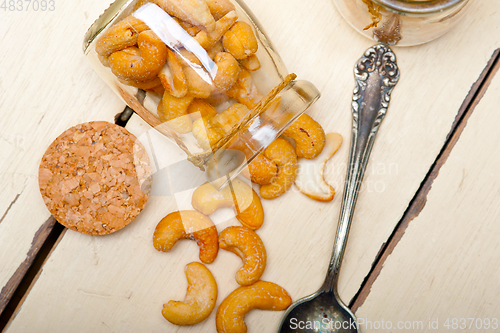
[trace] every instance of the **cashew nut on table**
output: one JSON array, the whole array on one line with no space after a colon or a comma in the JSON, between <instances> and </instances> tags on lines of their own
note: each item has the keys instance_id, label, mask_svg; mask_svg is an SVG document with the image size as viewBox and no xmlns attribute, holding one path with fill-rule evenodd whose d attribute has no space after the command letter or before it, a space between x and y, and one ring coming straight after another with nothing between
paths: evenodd
<instances>
[{"instance_id":1,"label":"cashew nut on table","mask_svg":"<svg viewBox=\"0 0 500 333\"><path fill-rule=\"evenodd\" d=\"M162 312L163 317L173 324L181 326L198 324L207 318L211 313L216 305L218 290L215 278L207 267L200 263L192 262L185 267L185 272L188 283L188 287L184 301L170 301L166 304L164 304Z\"/></svg>"},{"instance_id":2,"label":"cashew nut on table","mask_svg":"<svg viewBox=\"0 0 500 333\"><path fill-rule=\"evenodd\" d=\"M324 178L324 169L327 161L335 154L342 144L342 136L337 133L330 133L326 135L326 143L322 152L315 158L311 160L307 159L300 159L298 164L299 166L295 184L302 193L315 200L320 201L330 201L334 199L335 191L331 186L327 184Z\"/></svg>"},{"instance_id":3,"label":"cashew nut on table","mask_svg":"<svg viewBox=\"0 0 500 333\"><path fill-rule=\"evenodd\" d=\"M260 237L255 232L248 228L244 227L228 227L221 232L219 236L219 246L220 248L233 253L242 259L243 265L237 272L235 278L237 283L244 286L257 282L262 275L266 267L267 255L264 245Z\"/></svg>"},{"instance_id":4,"label":"cashew nut on table","mask_svg":"<svg viewBox=\"0 0 500 333\"><path fill-rule=\"evenodd\" d=\"M286 140L282 138L278 138L265 149L263 155L269 160L276 164L278 168L278 173L272 180L270 184L265 185L261 185L260 192L262 198L267 199L273 199L278 197L288 190L295 180L297 169L297 156L294 147Z\"/></svg>"},{"instance_id":5,"label":"cashew nut on table","mask_svg":"<svg viewBox=\"0 0 500 333\"><path fill-rule=\"evenodd\" d=\"M197 211L177 211L166 215L158 224L155 229L153 237L153 245L158 251L169 252L179 239L190 239L195 240L200 248L199 257L202 262L208 264L212 263L218 255L218 234L215 226L210 218Z\"/></svg>"},{"instance_id":6,"label":"cashew nut on table","mask_svg":"<svg viewBox=\"0 0 500 333\"><path fill-rule=\"evenodd\" d=\"M302 114L299 118L290 125L282 134L295 140L296 148L297 157L303 157L309 159L314 158L320 154L325 144L325 134L323 129L320 124L307 114Z\"/></svg>"},{"instance_id":7,"label":"cashew nut on table","mask_svg":"<svg viewBox=\"0 0 500 333\"><path fill-rule=\"evenodd\" d=\"M264 211L259 197L251 187L239 179L236 179L231 182L231 186L226 186L223 190L219 191L208 182L198 188L193 192L192 203L193 208L206 215L210 215L219 209L225 207L233 207L236 213L236 217L242 225L254 230L260 229L264 221Z\"/></svg>"},{"instance_id":8,"label":"cashew nut on table","mask_svg":"<svg viewBox=\"0 0 500 333\"><path fill-rule=\"evenodd\" d=\"M279 311L284 310L291 305L292 299L286 290L276 284L265 281L258 281L254 284L249 286L243 286L236 289L226 297L217 309L216 320L217 333L247 333L247 327L244 321L245 315L250 311L254 309Z\"/></svg>"}]
</instances>

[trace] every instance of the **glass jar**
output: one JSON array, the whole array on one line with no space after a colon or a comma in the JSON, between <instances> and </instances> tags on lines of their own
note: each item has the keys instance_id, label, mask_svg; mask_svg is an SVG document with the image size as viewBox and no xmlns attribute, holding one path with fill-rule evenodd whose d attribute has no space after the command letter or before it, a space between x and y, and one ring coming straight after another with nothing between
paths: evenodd
<instances>
[{"instance_id":1,"label":"glass jar","mask_svg":"<svg viewBox=\"0 0 500 333\"><path fill-rule=\"evenodd\" d=\"M447 32L462 19L464 14L470 6L470 0L333 0L344 19L356 30L364 35L377 41L391 45L408 46L422 44L437 38Z\"/></svg>"},{"instance_id":2,"label":"glass jar","mask_svg":"<svg viewBox=\"0 0 500 333\"><path fill-rule=\"evenodd\" d=\"M84 40L83 51L97 72L120 97L140 116L150 125L173 140L187 155L190 161L201 168L214 160L214 152L219 151L217 158L224 159L219 152L229 149L243 151L247 164L274 140L320 96L319 91L308 81L295 81L295 75L289 75L281 59L261 26L243 2L236 0L200 0L186 1L142 0L117 0L103 13L89 29Z\"/></svg>"}]
</instances>

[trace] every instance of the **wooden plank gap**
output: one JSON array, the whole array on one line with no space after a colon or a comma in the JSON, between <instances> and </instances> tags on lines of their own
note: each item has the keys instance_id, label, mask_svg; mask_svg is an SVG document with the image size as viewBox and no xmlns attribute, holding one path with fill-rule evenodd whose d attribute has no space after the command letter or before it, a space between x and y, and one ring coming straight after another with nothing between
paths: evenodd
<instances>
[{"instance_id":1,"label":"wooden plank gap","mask_svg":"<svg viewBox=\"0 0 500 333\"><path fill-rule=\"evenodd\" d=\"M47 219L37 231L34 236L30 249L27 254L25 259L16 270L7 283L0 292L0 329L2 328L2 324L5 323L8 318L8 311L3 311L10 306L8 306L13 298L14 295L19 286L26 276L26 274L32 265L40 251L44 246L46 241L53 230L56 223L56 220L52 216Z\"/></svg>"},{"instance_id":2,"label":"wooden plank gap","mask_svg":"<svg viewBox=\"0 0 500 333\"><path fill-rule=\"evenodd\" d=\"M0 317L0 332L5 332L20 310L26 298L37 281L43 270L44 265L51 255L65 234L67 230L64 226L58 223L55 223L54 227L46 242L41 250L36 262L31 266L20 285L16 290L11 302Z\"/></svg>"},{"instance_id":3,"label":"wooden plank gap","mask_svg":"<svg viewBox=\"0 0 500 333\"><path fill-rule=\"evenodd\" d=\"M128 106L126 106L123 112L120 113L115 116L115 124L124 127L126 126L131 117L134 113L133 109L132 109Z\"/></svg>"},{"instance_id":4,"label":"wooden plank gap","mask_svg":"<svg viewBox=\"0 0 500 333\"><path fill-rule=\"evenodd\" d=\"M386 242L382 244L381 249L373 262L371 270L365 278L360 288L349 303L349 307L355 312L361 307L371 291L371 287L379 275L385 262L402 238L411 221L418 216L425 206L428 194L432 188L432 184L439 174L440 169L446 162L450 154L467 124L468 120L486 92L492 80L500 67L500 49L497 49L493 54L478 79L472 86L467 96L461 106L453 123L450 131L442 148L418 189L400 220Z\"/></svg>"}]
</instances>

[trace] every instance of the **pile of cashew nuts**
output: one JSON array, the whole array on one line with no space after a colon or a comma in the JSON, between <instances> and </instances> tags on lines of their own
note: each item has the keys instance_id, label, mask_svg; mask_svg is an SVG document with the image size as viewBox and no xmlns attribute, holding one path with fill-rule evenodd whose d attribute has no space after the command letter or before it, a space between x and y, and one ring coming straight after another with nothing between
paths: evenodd
<instances>
[{"instance_id":1,"label":"pile of cashew nuts","mask_svg":"<svg viewBox=\"0 0 500 333\"><path fill-rule=\"evenodd\" d=\"M244 320L246 313L253 309L270 310L284 310L293 302L286 290L274 283L260 280L266 267L267 253L263 242L255 231L263 225L264 213L260 199L250 185L237 178L228 186L219 191L209 183L203 184L194 191L191 204L195 210L176 211L165 216L156 226L153 236L153 245L159 251L168 252L181 239L194 239L199 247L199 258L202 263L193 262L184 267L188 285L186 295L183 301L170 301L164 305L162 312L165 319L176 325L194 325L203 321L209 316L215 307L218 294L217 284L213 275L205 265L211 264L217 257L219 248L231 252L241 258L243 265L235 274L235 280L241 286L228 295L217 308L216 323L217 332L248 332ZM236 212L236 217L243 226L230 226L219 233L209 216L224 207L232 207Z\"/></svg>"},{"instance_id":2,"label":"pile of cashew nuts","mask_svg":"<svg viewBox=\"0 0 500 333\"><path fill-rule=\"evenodd\" d=\"M153 236L153 245L159 251L167 252L181 239L195 240L198 244L200 262L189 263L185 269L188 287L184 301L170 301L164 305L162 313L167 320L176 325L194 325L206 319L215 307L217 299L217 282L207 266L217 258L219 248L233 253L242 259L243 265L236 273L235 278L240 287L228 295L217 309L216 322L217 332L246 332L245 314L255 308L265 310L284 310L292 303L291 297L283 288L273 283L260 280L266 266L267 253L264 244L255 231L264 223L264 212L260 198L274 199L282 195L295 183L302 193L317 201L332 201L335 190L325 182L323 174L326 162L335 154L342 142L342 137L335 133L326 134L320 124L304 113L258 156L249 164L248 173L241 174L260 186L260 196L244 181L236 178L231 186L219 191L209 183L205 183L194 191L192 198L192 211L171 212L158 223ZM210 82L199 75L203 65L199 57L182 46L170 48L142 21L132 14L111 27L100 36L95 48L100 61L123 83L158 95L157 113L160 120L179 133L192 133L201 148L209 151L220 140L228 135L262 98L250 73L261 68L257 55L258 43L252 27L238 18L232 0L139 0L135 6L136 10L149 1L170 15L176 23L200 45L218 69ZM225 228L220 234L209 216L222 207L232 207L241 226Z\"/></svg>"},{"instance_id":3,"label":"pile of cashew nuts","mask_svg":"<svg viewBox=\"0 0 500 333\"><path fill-rule=\"evenodd\" d=\"M189 263L185 269L188 286L184 301L170 301L164 305L162 313L165 319L176 325L195 325L208 318L216 306L218 291L216 280L206 265L213 263L221 249L231 252L242 259L242 267L235 273L235 280L241 286L229 294L218 307L216 314L216 328L218 333L243 333L248 331L244 320L246 313L254 309L284 311L293 301L286 290L274 283L260 280L266 268L267 254L263 241L256 232L264 223L264 211L260 198L251 186L241 179L236 178L230 185L219 190L208 182L196 188L192 195L191 205L195 209L173 212L164 217L156 226L153 237L153 245L159 251L168 252L181 239L194 239L199 247L199 259L201 263L195 262ZM314 164L319 164L322 171L326 162L339 147L342 140L340 135L332 133L325 135L320 125L308 116L303 115L284 133L290 138L294 138L295 146L286 139L278 137L250 166L250 177L253 182L262 184L260 190L262 198L274 198L285 192L293 182L308 176L307 170L301 177L298 159ZM230 226L219 233L209 216L221 208L233 208L241 226ZM314 199L328 201L331 188L325 182L326 188L319 187L319 191L325 191L325 196ZM315 196L307 192L305 187L305 193L311 197ZM307 187L307 181L302 180Z\"/></svg>"},{"instance_id":4,"label":"pile of cashew nuts","mask_svg":"<svg viewBox=\"0 0 500 333\"><path fill-rule=\"evenodd\" d=\"M133 13L110 28L98 39L95 49L99 59L104 66L108 67L121 83L142 89L161 98L156 110L159 119L175 131L182 134L192 132L201 147L209 148L210 144L224 136L234 125L234 117L227 117L216 113L215 107L227 109L228 104L237 103L237 109L227 110L226 114L231 114L237 110L246 114L262 98L249 72L260 70L261 65L257 55L258 43L252 27L244 21L239 21L233 3L229 0L141 0L135 5L136 9L148 2L154 3L172 17L178 26L186 32L186 36L203 48L203 56L216 65L216 72L210 79L199 54L191 52L181 43L170 49L144 22L135 17ZM198 128L205 123L216 130L210 138ZM192 124L199 118L203 119L196 124Z\"/></svg>"}]
</instances>

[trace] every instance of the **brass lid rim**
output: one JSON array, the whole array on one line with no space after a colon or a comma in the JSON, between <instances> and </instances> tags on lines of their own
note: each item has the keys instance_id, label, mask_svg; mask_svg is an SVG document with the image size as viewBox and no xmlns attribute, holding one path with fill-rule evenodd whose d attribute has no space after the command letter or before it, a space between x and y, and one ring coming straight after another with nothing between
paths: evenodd
<instances>
[{"instance_id":1,"label":"brass lid rim","mask_svg":"<svg viewBox=\"0 0 500 333\"><path fill-rule=\"evenodd\" d=\"M450 8L463 2L465 2L468 0L434 0L422 1L400 0L372 0L377 4L387 8L387 9L400 12L400 13L415 14L428 14L442 11Z\"/></svg>"}]
</instances>

